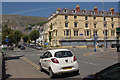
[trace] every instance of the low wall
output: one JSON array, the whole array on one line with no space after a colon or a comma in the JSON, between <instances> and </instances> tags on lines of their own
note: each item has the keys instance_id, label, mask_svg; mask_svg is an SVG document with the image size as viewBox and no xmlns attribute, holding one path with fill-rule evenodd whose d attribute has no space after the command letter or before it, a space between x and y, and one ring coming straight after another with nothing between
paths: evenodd
<instances>
[{"instance_id":1,"label":"low wall","mask_svg":"<svg viewBox=\"0 0 120 80\"><path fill-rule=\"evenodd\" d=\"M2 53L0 51L0 80L2 79L2 59L3 61Z\"/></svg>"}]
</instances>

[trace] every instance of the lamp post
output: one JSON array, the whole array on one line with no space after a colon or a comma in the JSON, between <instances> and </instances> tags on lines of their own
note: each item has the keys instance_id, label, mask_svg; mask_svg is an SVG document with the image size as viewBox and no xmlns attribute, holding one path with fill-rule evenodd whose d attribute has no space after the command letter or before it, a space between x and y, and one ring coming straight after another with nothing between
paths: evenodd
<instances>
[{"instance_id":1,"label":"lamp post","mask_svg":"<svg viewBox=\"0 0 120 80\"><path fill-rule=\"evenodd\" d=\"M105 30L106 32L105 28L105 24L104 15L105 17L104 12L104 0L102 0L103 2L103 21L104 33L104 49L106 52L106 41L105 38L106 40Z\"/></svg>"}]
</instances>

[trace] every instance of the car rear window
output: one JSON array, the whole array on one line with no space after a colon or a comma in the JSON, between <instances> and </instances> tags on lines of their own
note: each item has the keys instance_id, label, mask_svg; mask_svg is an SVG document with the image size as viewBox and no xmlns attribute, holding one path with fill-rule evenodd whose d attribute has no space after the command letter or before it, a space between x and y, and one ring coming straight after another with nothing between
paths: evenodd
<instances>
[{"instance_id":1,"label":"car rear window","mask_svg":"<svg viewBox=\"0 0 120 80\"><path fill-rule=\"evenodd\" d=\"M74 55L69 51L59 51L55 53L55 57L60 58L68 57L72 57Z\"/></svg>"}]
</instances>

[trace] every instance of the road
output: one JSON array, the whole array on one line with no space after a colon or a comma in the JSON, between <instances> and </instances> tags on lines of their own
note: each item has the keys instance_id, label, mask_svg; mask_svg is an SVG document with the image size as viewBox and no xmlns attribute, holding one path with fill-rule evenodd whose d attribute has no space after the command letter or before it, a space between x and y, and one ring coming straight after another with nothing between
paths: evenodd
<instances>
[{"instance_id":1,"label":"road","mask_svg":"<svg viewBox=\"0 0 120 80\"><path fill-rule=\"evenodd\" d=\"M7 64L7 72L11 73L10 79L11 78L49 78L49 76L47 72L40 72L39 70L39 66L38 64L40 55L43 53L44 53L45 50L38 50L26 47L26 50L20 50L16 48L14 51L7 51L8 60L5 62L9 62ZM81 78L90 74L96 73L97 72L119 61L116 59L100 57L92 56L90 56L96 53L94 53L92 48L71 48L70 50L73 52L77 59L79 66L80 74L78 75L67 75L61 78ZM22 67L22 71L19 71L19 68L12 68L14 67L18 67L16 66ZM97 51L102 51L101 49ZM15 57L13 56L17 56L17 58ZM27 74L29 73L31 73L32 74ZM13 59L13 62L12 60L10 59ZM31 70L32 71L31 72L29 71ZM14 75L18 74L17 75L17 76ZM30 69L30 70L27 70L28 69ZM26 69L25 71L25 67ZM10 61L11 60L11 63Z\"/></svg>"}]
</instances>

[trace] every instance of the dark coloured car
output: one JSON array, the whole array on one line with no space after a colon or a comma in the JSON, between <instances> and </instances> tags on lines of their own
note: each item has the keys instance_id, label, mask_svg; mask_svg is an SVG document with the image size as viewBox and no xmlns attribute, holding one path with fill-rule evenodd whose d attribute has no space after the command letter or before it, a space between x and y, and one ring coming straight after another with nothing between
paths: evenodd
<instances>
[{"instance_id":1,"label":"dark coloured car","mask_svg":"<svg viewBox=\"0 0 120 80\"><path fill-rule=\"evenodd\" d=\"M25 46L21 46L20 48L21 50L25 50Z\"/></svg>"},{"instance_id":2,"label":"dark coloured car","mask_svg":"<svg viewBox=\"0 0 120 80\"><path fill-rule=\"evenodd\" d=\"M101 71L97 73L92 75L88 75L87 77L83 78L83 80L120 80L120 63L117 63L113 65L108 67Z\"/></svg>"},{"instance_id":3,"label":"dark coloured car","mask_svg":"<svg viewBox=\"0 0 120 80\"><path fill-rule=\"evenodd\" d=\"M18 45L18 49L19 48L23 45Z\"/></svg>"}]
</instances>

